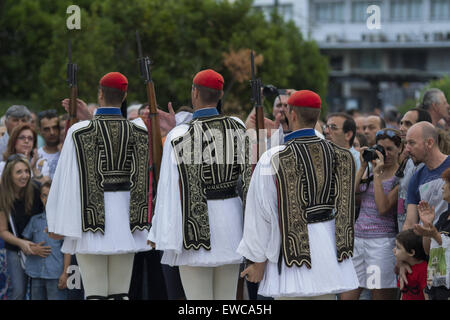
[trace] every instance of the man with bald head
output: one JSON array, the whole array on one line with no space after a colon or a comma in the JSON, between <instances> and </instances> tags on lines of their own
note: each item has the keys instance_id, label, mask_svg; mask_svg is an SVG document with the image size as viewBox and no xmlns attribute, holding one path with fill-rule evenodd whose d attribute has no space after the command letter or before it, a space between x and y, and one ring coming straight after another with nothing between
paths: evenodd
<instances>
[{"instance_id":1,"label":"man with bald head","mask_svg":"<svg viewBox=\"0 0 450 320\"><path fill-rule=\"evenodd\" d=\"M363 127L363 131L368 141L369 146L372 146L376 144L376 133L380 130L386 127L386 125L384 119L379 116L375 115L368 116L365 120Z\"/></svg>"},{"instance_id":2,"label":"man with bald head","mask_svg":"<svg viewBox=\"0 0 450 320\"><path fill-rule=\"evenodd\" d=\"M403 231L412 228L419 220L417 206L421 200L427 201L430 206L435 208L435 218L433 224L437 222L441 214L449 209L449 205L442 197L442 187L444 182L441 177L444 170L450 167L450 156L444 154L439 150L438 141L438 134L436 129L431 123L425 122L419 122L411 127L408 131L406 137L406 150L416 165L423 162L424 166L415 173L409 184L407 196L407 215L406 220L403 226Z\"/></svg>"},{"instance_id":3,"label":"man with bald head","mask_svg":"<svg viewBox=\"0 0 450 320\"><path fill-rule=\"evenodd\" d=\"M407 210L406 206L407 194L409 183L412 177L424 164L422 163L416 165L410 157L405 148L400 158L402 163L396 174L399 179L397 214L398 229L402 230L406 217ZM405 143L407 131L415 124L422 121L432 122L430 115L426 110L418 108L413 108L404 114L400 122L400 129L402 141Z\"/></svg>"}]
</instances>

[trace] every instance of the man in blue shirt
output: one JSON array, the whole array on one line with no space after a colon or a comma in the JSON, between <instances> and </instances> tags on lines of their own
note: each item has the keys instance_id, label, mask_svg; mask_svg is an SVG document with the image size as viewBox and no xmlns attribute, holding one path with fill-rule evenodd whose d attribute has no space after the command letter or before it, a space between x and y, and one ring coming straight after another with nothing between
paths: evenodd
<instances>
[{"instance_id":1,"label":"man in blue shirt","mask_svg":"<svg viewBox=\"0 0 450 320\"><path fill-rule=\"evenodd\" d=\"M409 184L407 196L407 214L403 230L411 229L419 220L417 206L420 201L424 200L428 202L430 206L435 208L435 220L433 224L437 222L441 214L449 209L449 205L442 197L442 187L444 182L441 176L444 170L450 167L450 156L445 155L439 150L438 141L438 134L436 129L431 123L425 122L419 122L411 127L408 131L406 137L406 150L416 165L422 162L426 164L414 174Z\"/></svg>"},{"instance_id":2,"label":"man in blue shirt","mask_svg":"<svg viewBox=\"0 0 450 320\"><path fill-rule=\"evenodd\" d=\"M32 255L27 257L25 272L31 279L31 300L67 300L67 282L68 274L65 272L70 263L70 254L64 254L60 251L64 240L54 240L49 237L45 230L47 227L46 215L45 210L43 213L33 216L26 227L22 234L26 238L36 243L46 244L51 247L51 251L47 257L44 257ZM45 206L50 188L50 182L45 182L41 187L41 200Z\"/></svg>"}]
</instances>

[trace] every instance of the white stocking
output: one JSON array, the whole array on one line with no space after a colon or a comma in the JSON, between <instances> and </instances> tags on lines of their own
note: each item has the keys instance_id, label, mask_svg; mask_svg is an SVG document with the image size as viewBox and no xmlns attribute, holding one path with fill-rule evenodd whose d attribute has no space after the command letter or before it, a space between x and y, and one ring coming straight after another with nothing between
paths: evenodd
<instances>
[{"instance_id":1,"label":"white stocking","mask_svg":"<svg viewBox=\"0 0 450 320\"><path fill-rule=\"evenodd\" d=\"M111 295L122 294L128 294L130 285L133 266L134 253L129 254L107 255L77 254L76 255L82 277L85 294L85 297L95 296L99 299L102 297L106 298Z\"/></svg>"}]
</instances>

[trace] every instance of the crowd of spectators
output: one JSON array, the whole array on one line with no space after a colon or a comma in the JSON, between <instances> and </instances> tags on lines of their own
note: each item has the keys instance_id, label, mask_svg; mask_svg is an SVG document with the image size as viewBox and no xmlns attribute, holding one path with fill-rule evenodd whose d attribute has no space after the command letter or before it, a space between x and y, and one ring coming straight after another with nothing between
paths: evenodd
<instances>
[{"instance_id":1,"label":"crowd of spectators","mask_svg":"<svg viewBox=\"0 0 450 320\"><path fill-rule=\"evenodd\" d=\"M449 266L450 247L449 232L450 169L449 105L442 91L432 88L426 92L421 104L402 115L396 109L387 109L384 113L340 112L327 114L323 122L316 126L317 134L352 153L356 166L356 200L355 247L352 260L360 282L359 289L340 294L339 299L361 299L361 294L372 299L396 299L414 296L415 290L432 299L450 298L448 267L443 273L427 263L433 249L440 248L447 251L446 259ZM25 106L13 104L0 120L0 299L70 299L67 286L68 268L74 257L60 253L61 242L49 239L45 232L45 202L64 142L67 116L53 109L34 113ZM272 115L265 122L267 128L286 133L290 130L285 116L287 95L280 95L275 99ZM169 113L160 112L162 138L177 124L189 121L193 111L187 107L178 108L176 114L169 103ZM148 105L135 104L127 109L127 118L148 117ZM255 115L253 111L246 120L247 129L255 127ZM95 114L97 106L90 103L87 108L91 114ZM412 281L412 275L420 280Z\"/></svg>"}]
</instances>

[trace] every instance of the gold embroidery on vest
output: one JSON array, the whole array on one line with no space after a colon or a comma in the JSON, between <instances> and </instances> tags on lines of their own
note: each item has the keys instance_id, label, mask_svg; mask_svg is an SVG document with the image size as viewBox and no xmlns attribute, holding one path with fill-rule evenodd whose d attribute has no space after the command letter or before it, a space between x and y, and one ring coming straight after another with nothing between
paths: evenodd
<instances>
[{"instance_id":1,"label":"gold embroidery on vest","mask_svg":"<svg viewBox=\"0 0 450 320\"><path fill-rule=\"evenodd\" d=\"M335 226L336 224L336 240L338 261L340 262L353 256L354 236L355 210L355 196L354 186L355 168L354 159L351 153L334 145L336 154L336 165L337 189L336 191L337 195L335 199L336 211Z\"/></svg>"},{"instance_id":2,"label":"gold embroidery on vest","mask_svg":"<svg viewBox=\"0 0 450 320\"><path fill-rule=\"evenodd\" d=\"M96 116L87 127L76 130L73 134L73 139L75 146L80 177L82 216L82 228L83 232L91 231L104 233L105 223L105 215L104 196L105 188L113 188L113 191L130 191L130 204L129 211L131 231L149 229L147 220L148 202L148 173L147 169L148 157L148 148L141 147L149 145L147 132L136 125L120 117L114 116Z\"/></svg>"},{"instance_id":3,"label":"gold embroidery on vest","mask_svg":"<svg viewBox=\"0 0 450 320\"><path fill-rule=\"evenodd\" d=\"M210 233L207 200L208 194L214 194L220 198L220 193L227 194L223 199L237 196L236 189L238 180L241 176L244 196L247 192L251 173L251 167L248 154L249 142L248 138L245 134L245 128L234 119L219 115L207 118L193 120L186 134L173 140L172 144L177 161L180 180L180 188L182 208L183 230L183 248L197 250L202 247L210 251ZM238 144L234 144L234 137L237 137ZM200 142L202 147L197 148Z\"/></svg>"},{"instance_id":4,"label":"gold embroidery on vest","mask_svg":"<svg viewBox=\"0 0 450 320\"><path fill-rule=\"evenodd\" d=\"M351 153L328 142L315 137L304 137L289 141L285 149L275 154L272 158L272 165L275 171L278 191L278 205L282 243L282 253L287 267L305 265L311 269L310 249L307 224L326 221L336 218L336 234L337 258L339 262L352 255L353 245L354 193L354 165ZM331 209L335 209L335 217L331 213Z\"/></svg>"}]
</instances>

